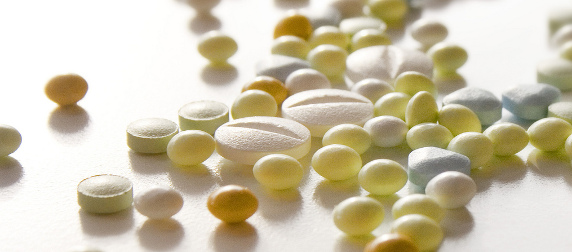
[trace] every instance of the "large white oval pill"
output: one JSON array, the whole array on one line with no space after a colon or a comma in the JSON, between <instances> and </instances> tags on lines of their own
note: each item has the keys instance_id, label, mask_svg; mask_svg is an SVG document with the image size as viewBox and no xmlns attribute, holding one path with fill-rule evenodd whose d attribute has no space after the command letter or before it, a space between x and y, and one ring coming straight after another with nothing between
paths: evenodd
<instances>
[{"instance_id":1,"label":"large white oval pill","mask_svg":"<svg viewBox=\"0 0 572 252\"><path fill-rule=\"evenodd\" d=\"M351 91L335 89L320 89L318 90L311 90L305 91L292 95L283 102L282 107L282 117L294 120L302 124L308 128L313 136L317 137L321 137L331 128L340 124L354 124L363 126L365 122L373 117L373 103L367 98Z\"/></svg>"},{"instance_id":2,"label":"large white oval pill","mask_svg":"<svg viewBox=\"0 0 572 252\"><path fill-rule=\"evenodd\" d=\"M240 163L254 165L261 158L270 154L283 154L291 156L298 159L304 156L309 152L311 143L310 131L304 125L289 119L274 117L254 116L234 120L220 126L215 133L214 137L216 142L216 150L218 154L227 159Z\"/></svg>"}]
</instances>

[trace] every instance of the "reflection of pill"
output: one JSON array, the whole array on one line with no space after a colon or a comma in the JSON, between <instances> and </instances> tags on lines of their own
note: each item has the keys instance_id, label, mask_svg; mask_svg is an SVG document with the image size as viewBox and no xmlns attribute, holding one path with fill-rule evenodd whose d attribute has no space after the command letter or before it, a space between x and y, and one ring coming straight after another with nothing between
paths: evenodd
<instances>
[{"instance_id":1,"label":"reflection of pill","mask_svg":"<svg viewBox=\"0 0 572 252\"><path fill-rule=\"evenodd\" d=\"M126 209L132 205L133 199L132 183L129 179L115 175L104 174L90 177L81 181L77 187L78 199L78 203L84 211L91 213L105 214L117 212Z\"/></svg>"},{"instance_id":2,"label":"reflection of pill","mask_svg":"<svg viewBox=\"0 0 572 252\"><path fill-rule=\"evenodd\" d=\"M238 119L228 122L217 129L214 136L216 143L216 150L218 154L230 160L240 163L254 165L261 158L269 154L285 154L298 159L307 154L310 149L310 133L308 129L300 123L287 119L275 117L267 117L258 116Z\"/></svg>"},{"instance_id":3,"label":"reflection of pill","mask_svg":"<svg viewBox=\"0 0 572 252\"><path fill-rule=\"evenodd\" d=\"M373 114L373 105L371 101L361 95L346 90L332 89L321 89L317 90L310 90L301 92L293 95L286 99L282 105L282 117L290 119L298 122L309 128L312 136L321 137L325 134L325 132L334 126L345 123L349 123L362 126L366 121L372 118Z\"/></svg>"},{"instance_id":4,"label":"reflection of pill","mask_svg":"<svg viewBox=\"0 0 572 252\"><path fill-rule=\"evenodd\" d=\"M196 101L186 104L180 108L178 112L180 128L182 130L202 130L212 135L219 126L229 121L229 109L225 104L220 102L207 100L203 100L201 101Z\"/></svg>"},{"instance_id":5,"label":"reflection of pill","mask_svg":"<svg viewBox=\"0 0 572 252\"><path fill-rule=\"evenodd\" d=\"M134 151L142 153L162 153L166 152L167 146L172 137L178 133L179 126L175 123L169 120L160 118L147 118L137 120L129 124L127 128L127 145Z\"/></svg>"}]
</instances>

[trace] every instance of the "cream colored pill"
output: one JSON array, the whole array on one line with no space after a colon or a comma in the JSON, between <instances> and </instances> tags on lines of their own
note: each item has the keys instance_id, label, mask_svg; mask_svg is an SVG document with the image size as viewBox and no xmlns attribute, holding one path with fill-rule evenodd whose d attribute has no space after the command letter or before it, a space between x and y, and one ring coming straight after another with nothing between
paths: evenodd
<instances>
[{"instance_id":1,"label":"cream colored pill","mask_svg":"<svg viewBox=\"0 0 572 252\"><path fill-rule=\"evenodd\" d=\"M407 124L402 120L396 117L392 116L380 116L372 118L365 123L364 128L370 135L372 139L373 144L380 147L394 147L402 144L405 140L408 129Z\"/></svg>"},{"instance_id":2,"label":"cream colored pill","mask_svg":"<svg viewBox=\"0 0 572 252\"><path fill-rule=\"evenodd\" d=\"M182 195L178 191L166 186L152 186L141 190L134 196L134 206L137 211L151 219L165 219L177 214L182 209L184 202Z\"/></svg>"},{"instance_id":3,"label":"cream colored pill","mask_svg":"<svg viewBox=\"0 0 572 252\"><path fill-rule=\"evenodd\" d=\"M477 186L473 179L467 175L463 173L455 171L446 171L436 176L430 180L425 189L425 194L433 199L442 207L446 209L452 209L462 207L468 204L477 192Z\"/></svg>"},{"instance_id":4,"label":"cream colored pill","mask_svg":"<svg viewBox=\"0 0 572 252\"><path fill-rule=\"evenodd\" d=\"M412 24L410 28L410 33L413 38L420 43L427 49L431 46L435 44L444 40L448 35L448 30L445 25L440 22L435 20L425 19L419 19Z\"/></svg>"},{"instance_id":5,"label":"cream colored pill","mask_svg":"<svg viewBox=\"0 0 572 252\"><path fill-rule=\"evenodd\" d=\"M367 28L369 29L363 29L359 31L352 36L351 45L351 50L354 51L367 47L381 45L391 45L392 42L389 36L383 31L379 29Z\"/></svg>"},{"instance_id":6,"label":"cream colored pill","mask_svg":"<svg viewBox=\"0 0 572 252\"><path fill-rule=\"evenodd\" d=\"M219 31L211 31L202 35L199 39L198 46L198 50L200 54L211 62L215 64L224 64L229 58L235 54L238 49L238 46L235 40L231 37Z\"/></svg>"},{"instance_id":7,"label":"cream colored pill","mask_svg":"<svg viewBox=\"0 0 572 252\"><path fill-rule=\"evenodd\" d=\"M548 117L555 117L563 119L572 124L572 102L566 101L562 101L564 102L560 102L552 103L552 104L548 106Z\"/></svg>"},{"instance_id":8,"label":"cream colored pill","mask_svg":"<svg viewBox=\"0 0 572 252\"><path fill-rule=\"evenodd\" d=\"M177 164L188 166L200 164L209 158L215 150L215 142L212 136L206 132L198 130L188 130L177 133L170 141L167 146L167 154L170 160Z\"/></svg>"},{"instance_id":9,"label":"cream colored pill","mask_svg":"<svg viewBox=\"0 0 572 252\"><path fill-rule=\"evenodd\" d=\"M531 145L542 151L556 151L564 148L565 142L568 137L572 134L572 125L566 121L559 118L550 117L541 119L535 122L528 128L527 132L529 136L529 140Z\"/></svg>"},{"instance_id":10,"label":"cream colored pill","mask_svg":"<svg viewBox=\"0 0 572 252\"><path fill-rule=\"evenodd\" d=\"M471 164L471 168L477 168L487 164L492 157L493 156L494 148L493 142L485 135L481 133L475 132L466 132L458 135L453 138L450 142L447 148L448 150L464 155L469 158Z\"/></svg>"},{"instance_id":11,"label":"cream colored pill","mask_svg":"<svg viewBox=\"0 0 572 252\"><path fill-rule=\"evenodd\" d=\"M407 173L404 167L392 160L386 159L376 159L365 164L359 172L358 175L358 182L362 188L370 193L377 195L390 195L396 193L404 187L408 179Z\"/></svg>"},{"instance_id":12,"label":"cream colored pill","mask_svg":"<svg viewBox=\"0 0 572 252\"><path fill-rule=\"evenodd\" d=\"M311 145L310 137L310 131L303 125L295 121L283 118L275 117L262 117L260 116L237 119L229 122L218 128L214 135L216 151L220 155L227 159L240 163L254 165L261 158L270 154L284 154L300 159L308 153Z\"/></svg>"},{"instance_id":13,"label":"cream colored pill","mask_svg":"<svg viewBox=\"0 0 572 252\"><path fill-rule=\"evenodd\" d=\"M362 161L360 155L354 150L348 146L337 144L331 144L323 147L317 150L312 157L311 164L314 171L326 179L336 181L348 179L358 174L362 166Z\"/></svg>"},{"instance_id":14,"label":"cream colored pill","mask_svg":"<svg viewBox=\"0 0 572 252\"><path fill-rule=\"evenodd\" d=\"M437 95L437 89L435 85L431 79L427 76L421 73L413 71L409 71L401 73L397 76L394 82L394 87L396 92L400 92L405 93L411 96L413 96L417 93L421 91L426 91L435 96Z\"/></svg>"},{"instance_id":15,"label":"cream colored pill","mask_svg":"<svg viewBox=\"0 0 572 252\"><path fill-rule=\"evenodd\" d=\"M328 8L332 8L336 10L339 12L342 18L347 19L346 18L362 16L364 15L364 11L365 3L363 0L334 0L329 2L328 7Z\"/></svg>"},{"instance_id":16,"label":"cream colored pill","mask_svg":"<svg viewBox=\"0 0 572 252\"><path fill-rule=\"evenodd\" d=\"M269 188L276 190L282 190L297 187L301 181L304 175L304 169L298 160L290 156L282 154L270 154L259 159L253 166L253 174L256 180L261 184Z\"/></svg>"},{"instance_id":17,"label":"cream colored pill","mask_svg":"<svg viewBox=\"0 0 572 252\"><path fill-rule=\"evenodd\" d=\"M438 116L438 120L439 124L445 127L455 136L465 132L481 132L482 128L481 123L477 115L471 110L467 107L459 104L449 104L442 107L439 111Z\"/></svg>"},{"instance_id":18,"label":"cream colored pill","mask_svg":"<svg viewBox=\"0 0 572 252\"><path fill-rule=\"evenodd\" d=\"M483 133L486 136L493 142L494 151L494 155L501 156L508 156L513 155L521 151L528 145L529 141L529 137L527 132L524 128L519 125L513 123L505 122L492 125L486 129Z\"/></svg>"},{"instance_id":19,"label":"cream colored pill","mask_svg":"<svg viewBox=\"0 0 572 252\"><path fill-rule=\"evenodd\" d=\"M281 55L299 58L302 59L306 59L308 53L311 49L307 41L299 37L291 35L286 35L277 38L273 41L271 49L271 53Z\"/></svg>"},{"instance_id":20,"label":"cream colored pill","mask_svg":"<svg viewBox=\"0 0 572 252\"><path fill-rule=\"evenodd\" d=\"M90 177L83 180L79 183L77 189L78 199L78 203L84 211L97 214L108 214L118 212L128 208L132 205L133 199L133 185L129 179L116 175L104 174Z\"/></svg>"},{"instance_id":21,"label":"cream colored pill","mask_svg":"<svg viewBox=\"0 0 572 252\"><path fill-rule=\"evenodd\" d=\"M188 103L181 107L178 112L179 124L180 130L201 130L213 135L217 128L223 124L229 121L229 108L223 103L216 101L202 100Z\"/></svg>"},{"instance_id":22,"label":"cream colored pill","mask_svg":"<svg viewBox=\"0 0 572 252\"><path fill-rule=\"evenodd\" d=\"M558 58L540 61L537 65L537 80L539 83L543 83L551 85L558 88L563 91L572 89L572 61L564 59Z\"/></svg>"},{"instance_id":23,"label":"cream colored pill","mask_svg":"<svg viewBox=\"0 0 572 252\"><path fill-rule=\"evenodd\" d=\"M445 210L439 204L435 199L423 194L411 194L397 200L392 207L392 214L394 219L398 219L400 217L411 214L420 214L428 217L432 219L437 222L439 222L444 218L445 214Z\"/></svg>"},{"instance_id":24,"label":"cream colored pill","mask_svg":"<svg viewBox=\"0 0 572 252\"><path fill-rule=\"evenodd\" d=\"M449 143L454 136L445 126L439 124L433 123L423 123L414 126L408 131L406 137L406 141L409 147L414 150L419 148L432 146L435 147L446 149Z\"/></svg>"},{"instance_id":25,"label":"cream colored pill","mask_svg":"<svg viewBox=\"0 0 572 252\"><path fill-rule=\"evenodd\" d=\"M311 50L308 54L307 59L313 69L315 69L321 72L330 78L338 78L342 77L345 71L346 67L346 59L348 55L346 50L336 45L324 44L325 45L320 45Z\"/></svg>"},{"instance_id":26,"label":"cream colored pill","mask_svg":"<svg viewBox=\"0 0 572 252\"><path fill-rule=\"evenodd\" d=\"M437 122L438 118L439 111L438 106L434 97L432 94L426 91L420 91L413 96L409 101L406 108L405 113L405 120L408 127L412 127L418 124L428 122L433 123Z\"/></svg>"},{"instance_id":27,"label":"cream colored pill","mask_svg":"<svg viewBox=\"0 0 572 252\"><path fill-rule=\"evenodd\" d=\"M231 115L233 119L237 119L242 118L256 116L276 116L278 110L278 106L276 101L274 97L270 94L264 91L255 89L253 90L247 90L238 95L235 99L231 107Z\"/></svg>"},{"instance_id":28,"label":"cream colored pill","mask_svg":"<svg viewBox=\"0 0 572 252\"><path fill-rule=\"evenodd\" d=\"M393 87L389 84L387 82L376 79L365 79L356 83L351 87L351 91L362 95L367 98L374 104L380 98L386 94L394 91Z\"/></svg>"},{"instance_id":29,"label":"cream colored pill","mask_svg":"<svg viewBox=\"0 0 572 252\"><path fill-rule=\"evenodd\" d=\"M434 251L439 247L443 239L444 235L439 223L428 217L418 214L411 214L400 217L391 224L391 232L400 234L411 238L420 251Z\"/></svg>"},{"instance_id":30,"label":"cream colored pill","mask_svg":"<svg viewBox=\"0 0 572 252\"><path fill-rule=\"evenodd\" d=\"M11 154L15 152L20 146L22 141L22 137L18 130L10 125L0 124L0 158Z\"/></svg>"},{"instance_id":31,"label":"cream colored pill","mask_svg":"<svg viewBox=\"0 0 572 252\"><path fill-rule=\"evenodd\" d=\"M380 116L385 115L394 116L399 118L405 121L405 114L406 108L408 103L411 98L412 97L404 93L398 92L392 92L383 96L375 102L374 106L374 110L375 116Z\"/></svg>"},{"instance_id":32,"label":"cream colored pill","mask_svg":"<svg viewBox=\"0 0 572 252\"><path fill-rule=\"evenodd\" d=\"M127 126L127 144L133 151L141 153L148 153L152 154L157 153L163 153L167 151L167 146L169 142L179 131L179 126L175 123L167 119L157 118L138 119Z\"/></svg>"},{"instance_id":33,"label":"cream colored pill","mask_svg":"<svg viewBox=\"0 0 572 252\"><path fill-rule=\"evenodd\" d=\"M291 95L304 91L308 90L321 89L327 89L332 87L330 82L327 76L316 70L309 68L304 69L300 69L293 72L287 77L284 84L288 91L288 94Z\"/></svg>"},{"instance_id":34,"label":"cream colored pill","mask_svg":"<svg viewBox=\"0 0 572 252\"><path fill-rule=\"evenodd\" d=\"M327 131L324 135L322 139L322 145L324 146L334 144L341 144L350 147L360 154L362 154L370 148L372 142L371 138L369 134L363 127L353 124L341 124L333 127Z\"/></svg>"},{"instance_id":35,"label":"cream colored pill","mask_svg":"<svg viewBox=\"0 0 572 252\"><path fill-rule=\"evenodd\" d=\"M358 32L365 29L376 29L381 31L385 31L387 27L386 23L381 20L374 17L361 16L357 17L346 18L341 21L339 25L339 29L344 33L351 37Z\"/></svg>"},{"instance_id":36,"label":"cream colored pill","mask_svg":"<svg viewBox=\"0 0 572 252\"><path fill-rule=\"evenodd\" d=\"M336 227L345 233L351 236L356 236L369 234L381 224L385 216L383 205L376 200L368 197L356 196L344 200L334 207L333 214L333 220Z\"/></svg>"},{"instance_id":37,"label":"cream colored pill","mask_svg":"<svg viewBox=\"0 0 572 252\"><path fill-rule=\"evenodd\" d=\"M337 46L344 49L348 47L349 43L349 39L347 35L341 31L338 27L332 26L321 26L314 30L312 34L309 39L309 43L312 48L314 48L320 45L329 44Z\"/></svg>"},{"instance_id":38,"label":"cream colored pill","mask_svg":"<svg viewBox=\"0 0 572 252\"><path fill-rule=\"evenodd\" d=\"M388 27L394 28L398 28L403 26L403 21L406 15L409 11L409 6L407 0L369 0L368 5L371 15L380 19L387 23Z\"/></svg>"},{"instance_id":39,"label":"cream colored pill","mask_svg":"<svg viewBox=\"0 0 572 252\"><path fill-rule=\"evenodd\" d=\"M447 42L439 42L430 48L427 52L429 56L433 61L435 69L439 76L447 76L456 73L457 69L461 67L465 64L468 59L468 54L466 50L462 47L458 45Z\"/></svg>"}]
</instances>

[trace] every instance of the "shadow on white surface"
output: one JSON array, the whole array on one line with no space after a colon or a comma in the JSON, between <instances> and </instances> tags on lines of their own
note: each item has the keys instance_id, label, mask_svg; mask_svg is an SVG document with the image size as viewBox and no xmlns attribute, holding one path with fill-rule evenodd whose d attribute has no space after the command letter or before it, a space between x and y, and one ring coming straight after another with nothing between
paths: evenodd
<instances>
[{"instance_id":1,"label":"shadow on white surface","mask_svg":"<svg viewBox=\"0 0 572 252\"><path fill-rule=\"evenodd\" d=\"M204 66L201 72L201 78L205 83L213 85L221 85L228 84L235 80L238 76L238 71L236 67L230 64L220 65L210 64L206 64L208 65Z\"/></svg>"},{"instance_id":2,"label":"shadow on white surface","mask_svg":"<svg viewBox=\"0 0 572 252\"><path fill-rule=\"evenodd\" d=\"M341 181L332 181L324 179L318 183L315 189L313 194L313 198L318 204L326 209L330 209L331 210L342 201L350 197L357 196L361 195L360 187L356 176L349 179Z\"/></svg>"},{"instance_id":3,"label":"shadow on white surface","mask_svg":"<svg viewBox=\"0 0 572 252\"><path fill-rule=\"evenodd\" d=\"M403 167L407 167L409 153L412 151L406 143L399 146L388 148L384 148L372 145L368 150L361 155L362 161L364 165L371 161L379 159L389 159L400 163Z\"/></svg>"},{"instance_id":4,"label":"shadow on white surface","mask_svg":"<svg viewBox=\"0 0 572 252\"><path fill-rule=\"evenodd\" d=\"M217 226L215 231L211 235L211 244L213 245L214 251L223 252L231 251L238 252L254 251L257 245L258 241L258 233L255 227L248 222L244 222L229 224L222 222Z\"/></svg>"},{"instance_id":5,"label":"shadow on white surface","mask_svg":"<svg viewBox=\"0 0 572 252\"><path fill-rule=\"evenodd\" d=\"M167 169L168 174L169 178L172 183L174 188L182 192L192 194L201 194L207 192L212 191L212 188L216 186L216 181L214 176L211 170L209 170L207 166L203 164L198 164L200 165L182 167L172 166Z\"/></svg>"},{"instance_id":6,"label":"shadow on white surface","mask_svg":"<svg viewBox=\"0 0 572 252\"><path fill-rule=\"evenodd\" d=\"M157 251L165 251L173 249L179 245L185 234L184 230L181 224L176 220L171 218L167 219L157 220L147 219L137 231L140 244L147 249Z\"/></svg>"},{"instance_id":7,"label":"shadow on white surface","mask_svg":"<svg viewBox=\"0 0 572 252\"><path fill-rule=\"evenodd\" d=\"M189 28L193 33L198 34L202 34L213 30L217 30L221 28L221 23L220 19L219 19L210 13L201 13L199 12L191 19L189 24Z\"/></svg>"},{"instance_id":8,"label":"shadow on white surface","mask_svg":"<svg viewBox=\"0 0 572 252\"><path fill-rule=\"evenodd\" d=\"M76 133L82 131L89 125L90 121L90 117L85 109L78 105L70 105L68 106L60 106L54 109L51 113L49 119L49 125L52 130L59 133L66 134L71 134Z\"/></svg>"},{"instance_id":9,"label":"shadow on white surface","mask_svg":"<svg viewBox=\"0 0 572 252\"><path fill-rule=\"evenodd\" d=\"M24 174L22 165L16 159L9 156L4 157L0 157L0 188L8 187L20 181Z\"/></svg>"},{"instance_id":10,"label":"shadow on white surface","mask_svg":"<svg viewBox=\"0 0 572 252\"><path fill-rule=\"evenodd\" d=\"M528 157L528 164L530 165L531 171L535 173L544 177L555 178L559 179L561 178L565 180L568 184L572 185L572 166L569 158L564 151L548 152L541 151L537 149L533 149L530 153Z\"/></svg>"},{"instance_id":11,"label":"shadow on white surface","mask_svg":"<svg viewBox=\"0 0 572 252\"><path fill-rule=\"evenodd\" d=\"M170 160L167 155L163 153L161 154L145 154L134 152L136 151L129 150L128 153L130 165L132 170L136 173L147 174L149 175L162 173L168 170L172 166Z\"/></svg>"},{"instance_id":12,"label":"shadow on white surface","mask_svg":"<svg viewBox=\"0 0 572 252\"><path fill-rule=\"evenodd\" d=\"M359 236L350 236L343 234L341 234L337 239L335 250L335 251L340 252L362 252L369 241L375 239L375 236L371 234L367 235Z\"/></svg>"},{"instance_id":13,"label":"shadow on white surface","mask_svg":"<svg viewBox=\"0 0 572 252\"><path fill-rule=\"evenodd\" d=\"M283 9L294 9L303 8L308 6L310 0L274 0L274 3L276 7Z\"/></svg>"},{"instance_id":14,"label":"shadow on white surface","mask_svg":"<svg viewBox=\"0 0 572 252\"><path fill-rule=\"evenodd\" d=\"M443 76L435 76L434 78L434 82L438 90L440 96L445 96L455 91L465 87L467 86L467 83L465 79L462 75L458 74L453 74L455 75Z\"/></svg>"},{"instance_id":15,"label":"shadow on white surface","mask_svg":"<svg viewBox=\"0 0 572 252\"><path fill-rule=\"evenodd\" d=\"M474 226L474 219L469 210L465 207L454 209L449 209L445 211L445 215L443 219L440 224L445 234L445 239L457 239L461 238L471 232Z\"/></svg>"},{"instance_id":16,"label":"shadow on white surface","mask_svg":"<svg viewBox=\"0 0 572 252\"><path fill-rule=\"evenodd\" d=\"M503 183L515 182L523 179L528 171L527 167L524 161L519 156L514 155L505 157L493 156L487 165L473 170L471 172L471 176L477 185L477 191L480 192L484 191L490 187L494 180L497 180Z\"/></svg>"},{"instance_id":17,"label":"shadow on white surface","mask_svg":"<svg viewBox=\"0 0 572 252\"><path fill-rule=\"evenodd\" d=\"M134 224L133 211L134 211L132 206L127 209L116 213L110 214L92 214L84 211L80 209L78 213L83 233L93 236L111 236L121 234L131 230Z\"/></svg>"},{"instance_id":18,"label":"shadow on white surface","mask_svg":"<svg viewBox=\"0 0 572 252\"><path fill-rule=\"evenodd\" d=\"M260 203L259 208L259 213L266 219L273 222L287 222L300 213L303 203L302 197L298 189L275 190L264 188L264 193L258 195Z\"/></svg>"}]
</instances>

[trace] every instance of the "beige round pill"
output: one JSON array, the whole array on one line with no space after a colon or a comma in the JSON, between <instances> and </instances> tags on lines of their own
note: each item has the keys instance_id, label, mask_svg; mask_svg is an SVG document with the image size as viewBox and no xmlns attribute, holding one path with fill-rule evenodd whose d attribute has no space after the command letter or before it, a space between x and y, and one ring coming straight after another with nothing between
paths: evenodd
<instances>
[{"instance_id":1,"label":"beige round pill","mask_svg":"<svg viewBox=\"0 0 572 252\"><path fill-rule=\"evenodd\" d=\"M48 81L45 87L45 93L49 99L62 106L70 105L75 104L83 98L86 94L88 89L88 85L85 79L80 76L76 74L65 74L63 75L59 75L54 77Z\"/></svg>"},{"instance_id":2,"label":"beige round pill","mask_svg":"<svg viewBox=\"0 0 572 252\"><path fill-rule=\"evenodd\" d=\"M151 154L158 153L163 153L167 151L167 146L169 142L179 131L179 126L175 123L169 120L160 118L148 118L136 120L127 126L127 145L134 151L141 153L147 153Z\"/></svg>"},{"instance_id":3,"label":"beige round pill","mask_svg":"<svg viewBox=\"0 0 572 252\"><path fill-rule=\"evenodd\" d=\"M91 213L104 214L114 213L126 209L132 205L133 199L133 185L129 179L116 175L104 174L90 177L83 180L79 183L77 188L78 198L78 203L84 211Z\"/></svg>"}]
</instances>

